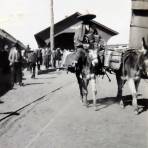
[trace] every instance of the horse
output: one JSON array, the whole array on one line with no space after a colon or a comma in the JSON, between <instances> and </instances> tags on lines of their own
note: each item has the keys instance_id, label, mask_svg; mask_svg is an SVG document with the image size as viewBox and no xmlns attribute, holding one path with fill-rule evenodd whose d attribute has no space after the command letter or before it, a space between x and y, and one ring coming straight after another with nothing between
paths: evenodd
<instances>
[{"instance_id":1,"label":"horse","mask_svg":"<svg viewBox=\"0 0 148 148\"><path fill-rule=\"evenodd\" d=\"M148 51L145 47L143 42L143 44L142 49L138 50L132 50L126 51L123 55L122 63L120 67L120 69L115 72L117 81L118 88L118 92L117 96L118 98L121 97L120 105L123 107L125 107L123 98L122 97L122 88L125 83L128 82L128 85L130 89L132 96L132 104L134 108L134 112L137 114L139 114L139 107L137 103L138 95L137 93L139 84L142 77L143 78L148 78Z\"/></svg>"}]
</instances>

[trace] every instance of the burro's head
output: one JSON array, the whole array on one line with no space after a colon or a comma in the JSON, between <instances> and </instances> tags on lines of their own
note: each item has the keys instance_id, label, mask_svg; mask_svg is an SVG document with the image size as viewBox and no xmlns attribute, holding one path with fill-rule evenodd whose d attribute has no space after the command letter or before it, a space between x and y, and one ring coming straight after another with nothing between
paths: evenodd
<instances>
[{"instance_id":1,"label":"burro's head","mask_svg":"<svg viewBox=\"0 0 148 148\"><path fill-rule=\"evenodd\" d=\"M148 46L147 46L145 41L143 37L142 39L142 47L140 51L142 55L141 61L140 61L142 64L142 70L145 76L148 78Z\"/></svg>"},{"instance_id":2,"label":"burro's head","mask_svg":"<svg viewBox=\"0 0 148 148\"><path fill-rule=\"evenodd\" d=\"M99 62L98 57L98 53L97 49L90 49L89 52L89 57L91 61L91 64L94 66L96 66L98 63Z\"/></svg>"}]
</instances>

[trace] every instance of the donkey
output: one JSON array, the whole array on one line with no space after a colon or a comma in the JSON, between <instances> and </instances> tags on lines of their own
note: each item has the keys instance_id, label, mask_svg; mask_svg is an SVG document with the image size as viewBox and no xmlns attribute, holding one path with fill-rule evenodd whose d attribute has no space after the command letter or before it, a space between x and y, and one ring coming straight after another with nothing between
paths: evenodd
<instances>
[{"instance_id":1,"label":"donkey","mask_svg":"<svg viewBox=\"0 0 148 148\"><path fill-rule=\"evenodd\" d=\"M80 95L82 103L84 103L85 106L88 107L88 102L87 98L88 92L87 86L88 88L89 81L91 82L92 94L93 94L92 99L93 97L93 105L96 111L97 104L96 101L97 90L96 87L96 75L98 74L98 70L99 70L101 66L100 59L98 54L98 50L96 49L90 49L88 50L83 50L83 52L81 52L81 55L79 59L77 64L76 65L76 76L78 83L80 91Z\"/></svg>"},{"instance_id":2,"label":"donkey","mask_svg":"<svg viewBox=\"0 0 148 148\"><path fill-rule=\"evenodd\" d=\"M123 56L123 61L119 70L117 71L116 72L116 76L118 87L118 92L117 97L121 97L120 106L121 104L123 108L124 106L124 101L122 97L122 88L126 81L127 81L132 95L132 104L134 108L134 111L137 115L139 112L139 108L137 102L138 96L137 94L138 88L141 78L146 77L148 78L148 51L146 48L144 38L143 40L143 44L142 49L138 50L136 50L126 51Z\"/></svg>"}]
</instances>

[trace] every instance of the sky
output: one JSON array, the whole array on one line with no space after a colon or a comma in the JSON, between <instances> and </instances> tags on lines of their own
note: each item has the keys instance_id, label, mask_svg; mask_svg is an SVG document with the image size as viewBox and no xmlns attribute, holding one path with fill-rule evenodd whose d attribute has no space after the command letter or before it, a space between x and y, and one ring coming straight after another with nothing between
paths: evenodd
<instances>
[{"instance_id":1,"label":"sky","mask_svg":"<svg viewBox=\"0 0 148 148\"><path fill-rule=\"evenodd\" d=\"M60 21L66 17L71 15L76 12L79 12L83 14L90 13L96 14L95 22L96 21L120 33L119 35L112 37L108 42L108 44L121 44L128 43L129 37L129 30L131 15L131 0L54 0L54 22L56 23ZM3 29L25 44L25 45L29 44L32 49L34 49L38 47L34 37L34 33L35 34L50 26L50 0L0 0L0 28Z\"/></svg>"}]
</instances>

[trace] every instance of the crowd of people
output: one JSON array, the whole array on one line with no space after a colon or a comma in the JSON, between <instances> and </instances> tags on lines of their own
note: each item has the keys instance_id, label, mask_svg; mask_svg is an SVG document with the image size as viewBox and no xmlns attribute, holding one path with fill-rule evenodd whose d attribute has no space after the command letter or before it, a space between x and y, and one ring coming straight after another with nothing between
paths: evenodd
<instances>
[{"instance_id":1,"label":"crowd of people","mask_svg":"<svg viewBox=\"0 0 148 148\"><path fill-rule=\"evenodd\" d=\"M37 49L33 51L30 50L28 53L25 53L25 58L27 62L27 66L28 70L30 70L32 74L31 78L35 78L36 68L38 72L39 73L41 69L41 65L43 70L43 68L46 69L51 68L60 69L62 57L63 55L63 51L59 48L58 48L55 50L51 51L51 49L49 48L40 49L42 48L38 49Z\"/></svg>"},{"instance_id":2,"label":"crowd of people","mask_svg":"<svg viewBox=\"0 0 148 148\"><path fill-rule=\"evenodd\" d=\"M63 51L59 48L56 49L52 51L47 47L42 49L40 48L35 50L31 50L29 46L30 45L28 45L26 50L24 51L20 49L17 43L14 43L10 45L12 46L4 45L5 46L1 47L0 54L0 74L3 75L10 74L11 80L12 84L19 84L17 85L22 86L25 84L22 82L23 78L23 71L25 67L31 74L31 78L35 78L36 77L36 73L38 74L40 71L45 69L52 68L59 69L61 64L62 54L63 56Z\"/></svg>"},{"instance_id":3,"label":"crowd of people","mask_svg":"<svg viewBox=\"0 0 148 148\"><path fill-rule=\"evenodd\" d=\"M10 48L6 44L0 51L0 71L2 68L2 73L11 73L12 81L11 79L12 82L21 85L19 86L23 86L22 78L23 76L23 69L25 66L29 72L30 70L31 74L31 78L35 78L36 77L36 73L39 74L39 73L43 68L46 69L51 68L49 67L59 70L62 65L62 58L64 50L59 49L61 48L56 48L55 50L51 50L50 47L41 48L32 50L31 49L28 44L26 51L22 52L17 43L13 43ZM105 50L105 43L95 26L94 26L89 22L91 21L84 21L83 19L83 22L80 27L76 30L74 37L75 54L75 58L72 62L72 66L75 67L81 55L84 51L85 50L97 48L99 51L104 50ZM89 45L89 48L84 46Z\"/></svg>"}]
</instances>

